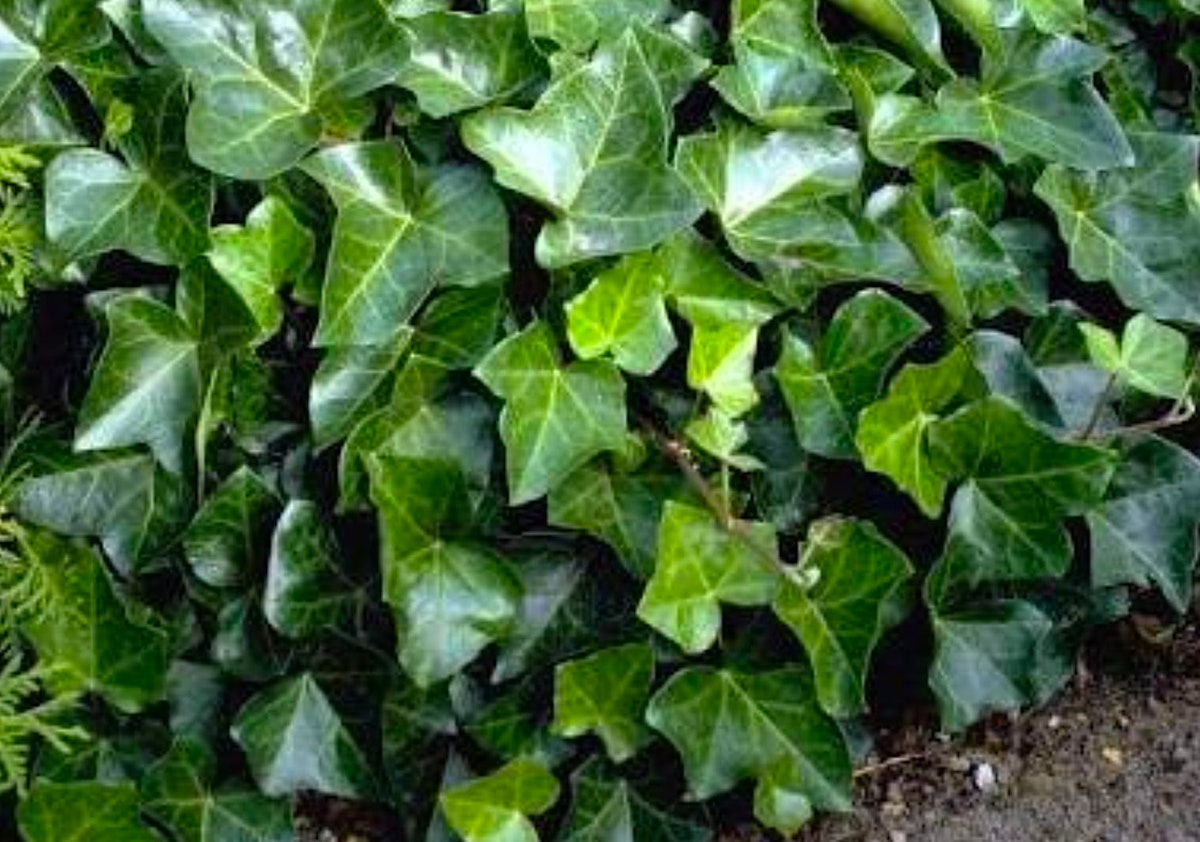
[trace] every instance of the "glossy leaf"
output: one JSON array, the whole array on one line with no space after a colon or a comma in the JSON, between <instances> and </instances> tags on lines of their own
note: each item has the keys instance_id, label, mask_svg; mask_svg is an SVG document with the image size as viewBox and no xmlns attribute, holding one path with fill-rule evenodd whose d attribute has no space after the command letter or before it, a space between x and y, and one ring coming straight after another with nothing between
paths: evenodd
<instances>
[{"instance_id":1,"label":"glossy leaf","mask_svg":"<svg viewBox=\"0 0 1200 842\"><path fill-rule=\"evenodd\" d=\"M946 69L947 65L942 52L941 28L935 11L929 0L881 0L877 3L870 0L833 0L837 4L885 37L904 48L917 59L933 67Z\"/></svg>"},{"instance_id":2,"label":"glossy leaf","mask_svg":"<svg viewBox=\"0 0 1200 842\"><path fill-rule=\"evenodd\" d=\"M328 350L314 376L309 393L309 415L315 446L324 448L349 435L362 420L386 403L386 388L409 344L410 334L403 330L394 341L378 346L339 346Z\"/></svg>"},{"instance_id":3,"label":"glossy leaf","mask_svg":"<svg viewBox=\"0 0 1200 842\"><path fill-rule=\"evenodd\" d=\"M601 651L584 659L559 664L555 669L554 730L565 737L577 737L593 731L603 741L608 756L615 762L622 762L635 755L648 736L642 720L653 677L654 658L650 648L643 644L633 644Z\"/></svg>"},{"instance_id":4,"label":"glossy leaf","mask_svg":"<svg viewBox=\"0 0 1200 842\"><path fill-rule=\"evenodd\" d=\"M563 48L579 52L585 51L600 41L615 39L629 26L636 23L651 23L665 16L670 7L668 0L528 0L525 7L530 32L535 37L555 41Z\"/></svg>"},{"instance_id":5,"label":"glossy leaf","mask_svg":"<svg viewBox=\"0 0 1200 842\"><path fill-rule=\"evenodd\" d=\"M572 797L571 810L559 838L563 842L599 842L610 840L644 840L648 842L707 842L713 837L710 831L661 811L646 802L627 781L607 772L602 761L592 759L572 774Z\"/></svg>"},{"instance_id":6,"label":"glossy leaf","mask_svg":"<svg viewBox=\"0 0 1200 842\"><path fill-rule=\"evenodd\" d=\"M17 817L22 837L29 842L159 842L160 837L141 823L138 813L138 796L133 784L92 782L55 783L47 781L36 784L28 798L18 806Z\"/></svg>"},{"instance_id":7,"label":"glossy leaf","mask_svg":"<svg viewBox=\"0 0 1200 842\"><path fill-rule=\"evenodd\" d=\"M545 812L558 800L560 789L558 781L537 762L519 758L486 777L472 780L443 792L440 797L441 809L451 827L467 842L537 842L538 836L528 817Z\"/></svg>"},{"instance_id":8,"label":"glossy leaf","mask_svg":"<svg viewBox=\"0 0 1200 842\"><path fill-rule=\"evenodd\" d=\"M183 538L183 551L192 570L201 581L214 587L236 587L255 580L259 572L256 568L268 543L272 522L279 509L279 501L273 490L251 469L242 467L227 479L204 503Z\"/></svg>"}]
</instances>

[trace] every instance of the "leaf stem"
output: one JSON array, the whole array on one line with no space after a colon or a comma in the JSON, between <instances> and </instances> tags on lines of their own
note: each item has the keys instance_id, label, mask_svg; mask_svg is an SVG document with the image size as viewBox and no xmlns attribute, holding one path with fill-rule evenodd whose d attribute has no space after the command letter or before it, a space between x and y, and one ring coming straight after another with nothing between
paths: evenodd
<instances>
[{"instance_id":1,"label":"leaf stem","mask_svg":"<svg viewBox=\"0 0 1200 842\"><path fill-rule=\"evenodd\" d=\"M1097 399L1089 420L1077 438L1084 440L1090 439L1095 431L1112 396L1118 381L1118 376L1116 372L1111 372L1103 389Z\"/></svg>"}]
</instances>

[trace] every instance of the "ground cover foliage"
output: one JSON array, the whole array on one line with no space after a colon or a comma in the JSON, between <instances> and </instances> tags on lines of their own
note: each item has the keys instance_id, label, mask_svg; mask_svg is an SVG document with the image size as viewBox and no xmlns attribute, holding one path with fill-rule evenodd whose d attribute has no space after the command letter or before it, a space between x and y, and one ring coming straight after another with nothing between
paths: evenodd
<instances>
[{"instance_id":1,"label":"ground cover foliage","mask_svg":"<svg viewBox=\"0 0 1200 842\"><path fill-rule=\"evenodd\" d=\"M946 732L1048 699L1068 678L1087 630L1147 603L1168 616L1192 603L1200 464L1187 445L1196 370L1190 334L1200 323L1195 0L828 0L497 0L483 7L432 0L10 0L0 3L0 393L5 441L0 512L0 776L9 830L32 842L290 840L290 798L304 790L391 806L403 839L699 840L748 817L788 834L822 811L846 809L873 708L933 700Z\"/></svg>"}]
</instances>

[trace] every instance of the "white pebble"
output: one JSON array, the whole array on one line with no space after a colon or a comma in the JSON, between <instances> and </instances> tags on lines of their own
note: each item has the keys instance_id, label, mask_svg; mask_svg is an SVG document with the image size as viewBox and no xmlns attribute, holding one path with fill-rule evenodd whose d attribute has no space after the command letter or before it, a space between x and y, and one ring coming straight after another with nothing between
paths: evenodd
<instances>
[{"instance_id":1,"label":"white pebble","mask_svg":"<svg viewBox=\"0 0 1200 842\"><path fill-rule=\"evenodd\" d=\"M990 763L984 762L975 766L972 775L973 782L977 790L983 793L988 793L996 789L997 785L997 778L995 769Z\"/></svg>"}]
</instances>

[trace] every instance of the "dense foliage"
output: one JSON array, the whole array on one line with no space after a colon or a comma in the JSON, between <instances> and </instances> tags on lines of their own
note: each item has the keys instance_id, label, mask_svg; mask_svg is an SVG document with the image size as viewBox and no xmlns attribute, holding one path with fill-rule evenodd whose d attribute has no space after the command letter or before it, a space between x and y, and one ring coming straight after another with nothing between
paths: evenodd
<instances>
[{"instance_id":1,"label":"dense foliage","mask_svg":"<svg viewBox=\"0 0 1200 842\"><path fill-rule=\"evenodd\" d=\"M291 839L290 797L304 790L391 805L405 839L707 840L720 824L749 818L788 833L820 811L845 809L872 708L932 700L948 733L990 714L1044 703L1070 675L1087 630L1132 610L1185 613L1193 598L1200 463L1187 447L1196 372L1188 332L1200 327L1200 192L1197 188L1196 0L678 0L494 0L486 6L437 0L2 0L0 11L0 390L6 445L0 487L0 780L14 825L28 842L229 842Z\"/></svg>"}]
</instances>

